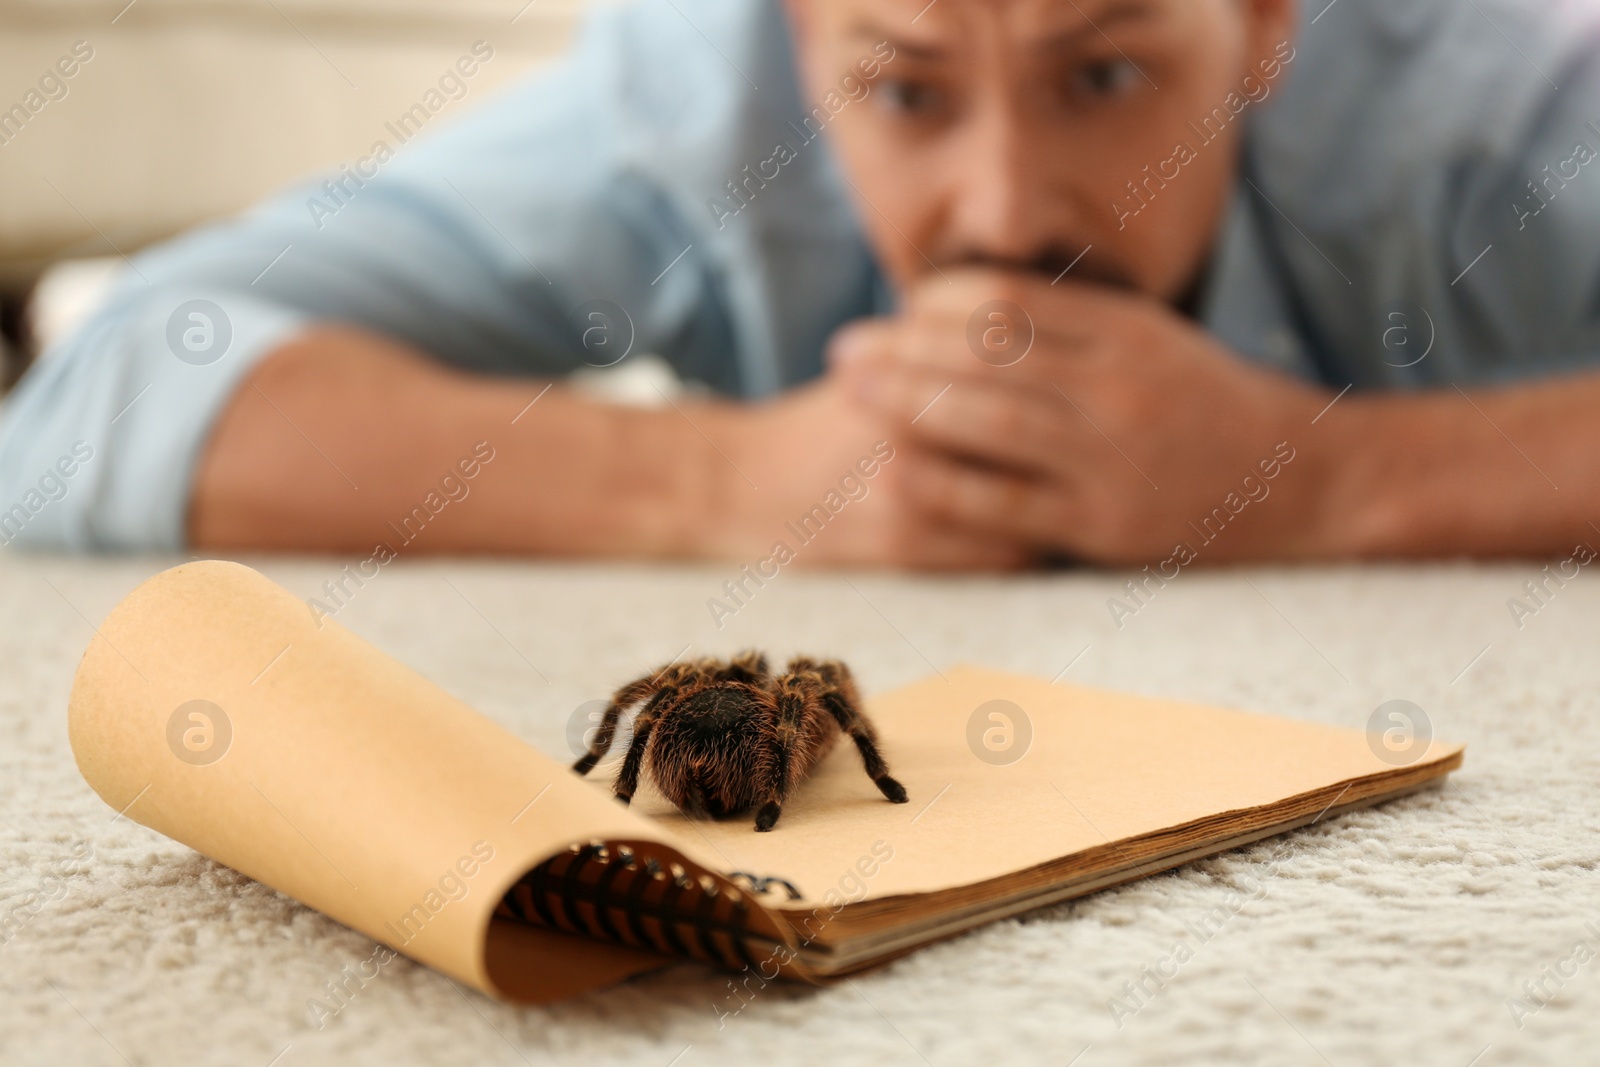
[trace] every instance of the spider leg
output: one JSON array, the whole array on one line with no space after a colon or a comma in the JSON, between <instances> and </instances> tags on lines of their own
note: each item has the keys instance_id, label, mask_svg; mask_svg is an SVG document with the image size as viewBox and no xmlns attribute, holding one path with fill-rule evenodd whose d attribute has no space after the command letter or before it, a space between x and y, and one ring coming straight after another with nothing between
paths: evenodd
<instances>
[{"instance_id":1,"label":"spider leg","mask_svg":"<svg viewBox=\"0 0 1600 1067\"><path fill-rule=\"evenodd\" d=\"M587 775L612 746L618 721L624 710L651 696L656 690L658 676L653 674L633 681L616 691L607 707L587 753L576 761L572 768L581 776Z\"/></svg>"},{"instance_id":2,"label":"spider leg","mask_svg":"<svg viewBox=\"0 0 1600 1067\"><path fill-rule=\"evenodd\" d=\"M886 798L895 803L907 803L908 796L903 785L890 775L888 766L878 749L875 730L858 708L859 700L852 676L844 665L835 661L826 661L811 668L824 682L820 698L823 705L832 715L842 730L852 738L863 760L866 771Z\"/></svg>"},{"instance_id":3,"label":"spider leg","mask_svg":"<svg viewBox=\"0 0 1600 1067\"><path fill-rule=\"evenodd\" d=\"M778 819L789 790L793 749L798 738L807 700L806 688L801 679L786 675L777 682L773 710L773 730L771 776L766 785L767 801L757 812L755 828L759 832L770 831Z\"/></svg>"},{"instance_id":4,"label":"spider leg","mask_svg":"<svg viewBox=\"0 0 1600 1067\"><path fill-rule=\"evenodd\" d=\"M636 792L648 741L662 704L676 692L676 686L669 686L657 692L640 712L635 720L633 737L614 785L614 795L626 804L630 803Z\"/></svg>"},{"instance_id":5,"label":"spider leg","mask_svg":"<svg viewBox=\"0 0 1600 1067\"><path fill-rule=\"evenodd\" d=\"M769 676L770 671L766 655L755 648L740 652L714 673L718 680L733 680L743 682L761 682Z\"/></svg>"},{"instance_id":6,"label":"spider leg","mask_svg":"<svg viewBox=\"0 0 1600 1067\"><path fill-rule=\"evenodd\" d=\"M663 688L677 688L702 672L704 664L674 662L661 669L627 684L615 693L604 714L589 751L572 766L581 775L586 775L613 744L616 726L622 712L642 700L651 699Z\"/></svg>"}]
</instances>

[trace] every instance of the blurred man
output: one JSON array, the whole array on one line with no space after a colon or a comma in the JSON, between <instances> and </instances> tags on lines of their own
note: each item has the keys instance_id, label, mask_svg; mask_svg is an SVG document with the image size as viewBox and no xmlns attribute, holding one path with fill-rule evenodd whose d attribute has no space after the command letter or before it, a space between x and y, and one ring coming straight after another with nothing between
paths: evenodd
<instances>
[{"instance_id":1,"label":"blurred man","mask_svg":"<svg viewBox=\"0 0 1600 1067\"><path fill-rule=\"evenodd\" d=\"M239 218L139 256L110 303L20 386L0 440L6 539L83 548L409 550L750 559L957 568L1007 567L1057 557L1119 562L1550 553L1589 537L1600 476L1600 167L1600 74L1593 9L1516 0L1315 0L1304 12L1286 0L709 0L598 12L566 61L455 125L416 137L386 127L368 154ZM643 408L608 405L559 381L574 369L633 361L650 352L705 389ZM52 470L63 493L36 492Z\"/></svg>"}]
</instances>

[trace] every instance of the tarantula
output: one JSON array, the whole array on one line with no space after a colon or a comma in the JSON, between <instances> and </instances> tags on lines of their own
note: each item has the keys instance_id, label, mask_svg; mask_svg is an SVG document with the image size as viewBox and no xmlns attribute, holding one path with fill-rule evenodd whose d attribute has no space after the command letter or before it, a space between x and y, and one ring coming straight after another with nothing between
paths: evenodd
<instances>
[{"instance_id":1,"label":"tarantula","mask_svg":"<svg viewBox=\"0 0 1600 1067\"><path fill-rule=\"evenodd\" d=\"M754 823L757 831L772 830L789 795L833 747L842 731L851 735L869 775L888 801L904 804L909 798L878 750L874 729L860 710L855 683L847 667L837 661L795 657L782 675L772 676L765 654L748 650L725 662L712 658L668 666L625 685L611 699L588 752L572 768L585 776L611 748L621 713L642 702L631 741L614 784L615 795L626 804L634 796L645 757L649 756L651 775L661 792L685 813L725 820L761 804Z\"/></svg>"}]
</instances>

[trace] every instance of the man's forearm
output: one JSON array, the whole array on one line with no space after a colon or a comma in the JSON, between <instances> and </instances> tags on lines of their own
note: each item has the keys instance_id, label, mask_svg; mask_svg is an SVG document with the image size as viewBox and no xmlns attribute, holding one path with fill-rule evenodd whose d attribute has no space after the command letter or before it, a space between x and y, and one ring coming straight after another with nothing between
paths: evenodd
<instances>
[{"instance_id":1,"label":"man's forearm","mask_svg":"<svg viewBox=\"0 0 1600 1067\"><path fill-rule=\"evenodd\" d=\"M1328 537L1323 543L1327 555L1357 557L1511 556L1570 551L1578 541L1600 539L1600 375L1585 375L1493 389L1445 389L1416 394L1346 395L1306 430L1305 440L1328 485L1317 521Z\"/></svg>"},{"instance_id":2,"label":"man's forearm","mask_svg":"<svg viewBox=\"0 0 1600 1067\"><path fill-rule=\"evenodd\" d=\"M496 551L555 555L661 557L696 554L703 521L719 507L718 456L704 438L676 412L618 408L598 403L556 385L541 396L545 382L464 375L382 337L357 330L327 327L307 332L269 356L246 380L216 424L196 472L189 516L190 541L198 547L346 551L370 551L379 541L411 551Z\"/></svg>"}]
</instances>

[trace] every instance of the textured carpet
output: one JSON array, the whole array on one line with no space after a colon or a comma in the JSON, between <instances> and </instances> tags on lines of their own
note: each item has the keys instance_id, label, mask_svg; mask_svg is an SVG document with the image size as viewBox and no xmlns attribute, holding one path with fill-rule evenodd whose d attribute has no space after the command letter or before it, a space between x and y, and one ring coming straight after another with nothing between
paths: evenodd
<instances>
[{"instance_id":1,"label":"textured carpet","mask_svg":"<svg viewBox=\"0 0 1600 1067\"><path fill-rule=\"evenodd\" d=\"M580 705L684 648L723 653L748 644L847 656L871 693L961 660L1077 681L1360 727L1382 701L1405 697L1424 708L1439 736L1469 743L1466 765L1447 786L967 935L827 990L771 985L745 1003L718 974L684 966L549 1009L502 1006L401 958L387 964L319 1029L307 1005L329 981L372 958L374 943L110 811L78 777L65 737L64 712L72 673L92 627L138 581L171 561L58 559L0 556L0 585L9 614L0 643L0 1061L33 1064L644 1064L1115 1064L1153 1063L1498 1065L1594 1062L1600 1031L1600 819L1599 578L1584 573L1517 620L1508 606L1537 567L1187 571L1116 628L1106 604L1126 576L1075 573L1015 580L927 580L785 571L718 631L705 604L730 574L723 569L393 563L339 611L339 620L553 755L567 755L567 720ZM301 595L313 595L346 561L247 559Z\"/></svg>"}]
</instances>

